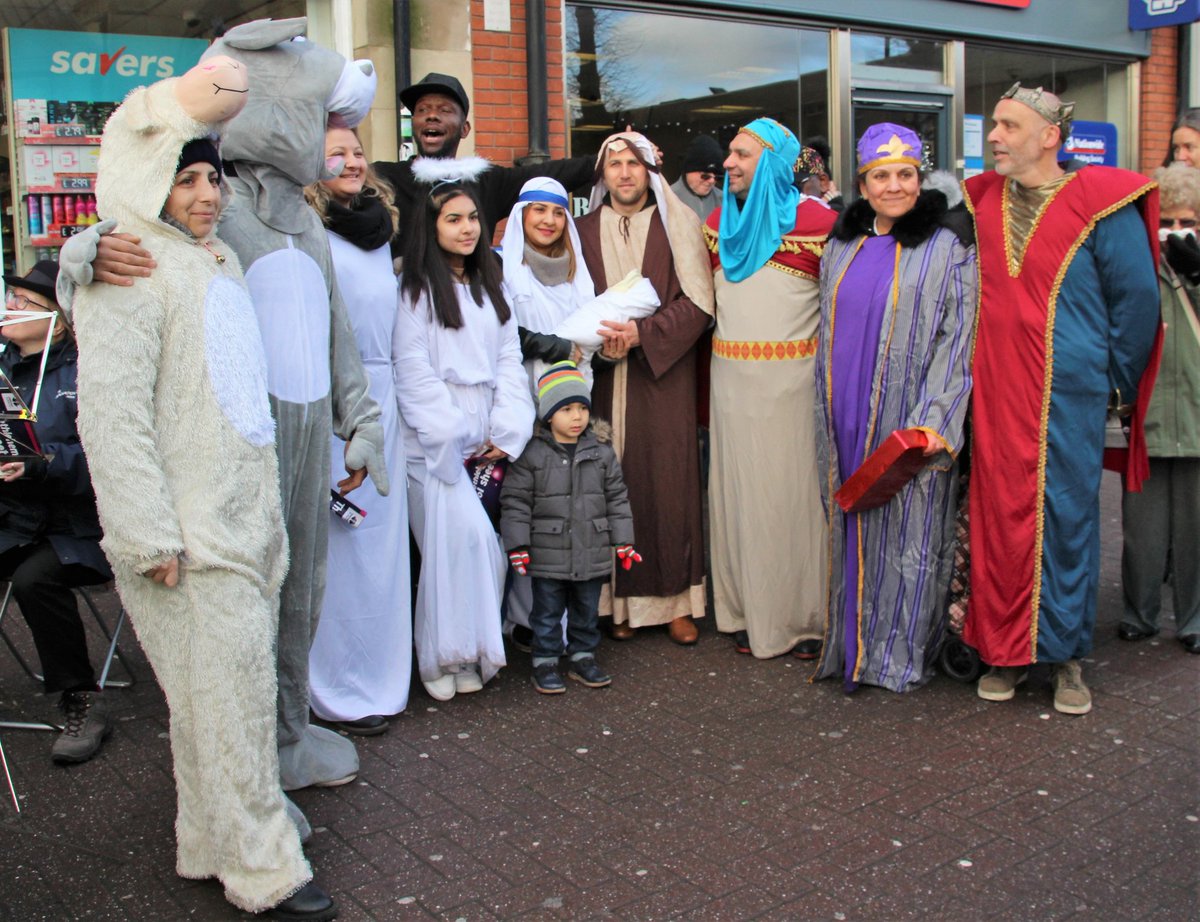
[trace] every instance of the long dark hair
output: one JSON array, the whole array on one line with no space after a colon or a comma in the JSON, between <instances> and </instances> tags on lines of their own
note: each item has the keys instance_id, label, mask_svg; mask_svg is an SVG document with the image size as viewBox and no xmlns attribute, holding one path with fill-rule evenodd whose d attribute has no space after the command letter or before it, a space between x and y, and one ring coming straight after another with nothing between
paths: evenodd
<instances>
[{"instance_id":1,"label":"long dark hair","mask_svg":"<svg viewBox=\"0 0 1200 922\"><path fill-rule=\"evenodd\" d=\"M425 207L419 206L404 237L402 291L414 304L423 292L428 294L439 324L448 329L461 329L463 322L459 302L454 289L454 278L445 252L438 246L436 223L444 204L459 194L468 197L481 217L481 237L474 251L464 257L464 277L475 303L482 308L485 291L501 324L506 323L512 314L502 292L502 271L482 234L487 225L482 221L482 204L472 183L445 182L435 185L425 200Z\"/></svg>"}]
</instances>

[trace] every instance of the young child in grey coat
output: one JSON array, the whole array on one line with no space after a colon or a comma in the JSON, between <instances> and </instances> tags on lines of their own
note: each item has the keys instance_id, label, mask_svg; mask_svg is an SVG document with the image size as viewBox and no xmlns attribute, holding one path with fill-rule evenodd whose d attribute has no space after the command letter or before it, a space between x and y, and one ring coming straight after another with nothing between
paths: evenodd
<instances>
[{"instance_id":1,"label":"young child in grey coat","mask_svg":"<svg viewBox=\"0 0 1200 922\"><path fill-rule=\"evenodd\" d=\"M611 576L613 548L625 569L642 559L633 548L634 532L627 492L606 422L589 425L591 404L589 388L574 362L554 363L538 380L538 417L543 422L521 456L508 468L501 497L501 531L511 564L518 573L532 575L533 603L531 619L534 688L545 695L566 691L557 663L564 652L561 625L562 612L567 611L568 676L591 688L608 686L612 679L599 666L594 655L599 644L598 606L601 589Z\"/></svg>"}]
</instances>

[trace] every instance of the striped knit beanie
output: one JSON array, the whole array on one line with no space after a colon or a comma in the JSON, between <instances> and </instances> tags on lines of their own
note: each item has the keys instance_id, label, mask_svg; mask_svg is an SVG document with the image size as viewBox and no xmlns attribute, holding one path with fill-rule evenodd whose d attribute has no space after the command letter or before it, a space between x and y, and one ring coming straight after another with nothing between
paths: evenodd
<instances>
[{"instance_id":1,"label":"striped knit beanie","mask_svg":"<svg viewBox=\"0 0 1200 922\"><path fill-rule=\"evenodd\" d=\"M568 361L561 361L551 365L538 379L538 417L547 422L559 408L574 402L580 402L591 410L591 400L588 385L574 362Z\"/></svg>"}]
</instances>

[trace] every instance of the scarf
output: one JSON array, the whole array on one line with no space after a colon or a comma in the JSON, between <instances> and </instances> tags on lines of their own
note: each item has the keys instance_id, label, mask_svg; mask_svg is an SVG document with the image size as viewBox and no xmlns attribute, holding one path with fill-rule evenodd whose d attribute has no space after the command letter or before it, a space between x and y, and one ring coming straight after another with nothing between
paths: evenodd
<instances>
[{"instance_id":1,"label":"scarf","mask_svg":"<svg viewBox=\"0 0 1200 922\"><path fill-rule=\"evenodd\" d=\"M389 242L394 233L392 220L383 202L377 196L361 194L355 197L350 209L331 199L327 204L325 223L327 229L337 234L364 251L373 251Z\"/></svg>"},{"instance_id":2,"label":"scarf","mask_svg":"<svg viewBox=\"0 0 1200 922\"><path fill-rule=\"evenodd\" d=\"M772 119L758 118L740 130L764 146L744 204L729 192L729 178L726 172L723 207L719 228L720 262L728 280L739 283L763 267L780 246L783 236L794 228L801 193L793 186L793 167L802 147L791 131Z\"/></svg>"}]
</instances>

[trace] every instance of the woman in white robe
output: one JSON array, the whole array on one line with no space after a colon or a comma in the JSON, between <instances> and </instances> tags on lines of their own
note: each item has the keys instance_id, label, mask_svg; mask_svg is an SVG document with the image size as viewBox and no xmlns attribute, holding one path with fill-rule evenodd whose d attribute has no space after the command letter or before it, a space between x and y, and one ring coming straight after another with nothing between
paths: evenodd
<instances>
[{"instance_id":1,"label":"woman in white robe","mask_svg":"<svg viewBox=\"0 0 1200 922\"><path fill-rule=\"evenodd\" d=\"M311 708L317 716L354 735L375 735L387 731L387 717L400 713L407 705L411 672L412 627L407 498L403 489L382 497L369 479L347 497L367 514L356 527L341 519L330 524L325 600L309 657ZM305 194L327 228L336 276L369 381L370 395L381 407L385 461L389 471L403 470L405 456L392 370L392 355L398 285L389 245L399 226L393 190L372 173L356 131L331 125L326 135L326 159L343 161L339 177L309 186ZM343 443L334 438L330 483L344 489Z\"/></svg>"},{"instance_id":2,"label":"woman in white robe","mask_svg":"<svg viewBox=\"0 0 1200 922\"><path fill-rule=\"evenodd\" d=\"M480 204L472 183L435 180L405 234L404 270L393 348L394 374L404 423L411 525L423 556L414 622L419 671L427 691L438 700L448 700L457 692L477 691L506 663L501 635L500 604L507 561L490 520L473 487L465 465L471 459L494 460L519 457L531 435L535 412L518 340L517 323L503 295L499 269L481 237ZM438 167L469 169L472 163L456 161ZM433 179L415 169L418 179Z\"/></svg>"}]
</instances>

